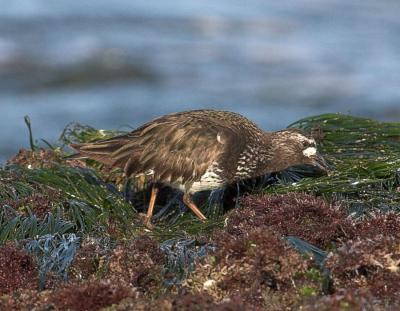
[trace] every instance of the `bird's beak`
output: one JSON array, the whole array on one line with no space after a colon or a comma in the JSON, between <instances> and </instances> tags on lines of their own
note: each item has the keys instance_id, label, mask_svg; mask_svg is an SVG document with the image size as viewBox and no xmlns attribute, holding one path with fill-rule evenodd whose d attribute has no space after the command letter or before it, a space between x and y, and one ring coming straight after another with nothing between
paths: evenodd
<instances>
[{"instance_id":1,"label":"bird's beak","mask_svg":"<svg viewBox=\"0 0 400 311\"><path fill-rule=\"evenodd\" d=\"M326 174L329 175L331 169L330 165L329 165L321 154L317 153L313 158L312 163L312 165L316 167Z\"/></svg>"}]
</instances>

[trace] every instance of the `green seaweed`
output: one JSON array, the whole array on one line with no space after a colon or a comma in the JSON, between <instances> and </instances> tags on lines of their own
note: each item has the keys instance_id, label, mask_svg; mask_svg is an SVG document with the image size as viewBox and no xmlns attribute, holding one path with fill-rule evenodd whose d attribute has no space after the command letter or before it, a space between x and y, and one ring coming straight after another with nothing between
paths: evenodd
<instances>
[{"instance_id":1,"label":"green seaweed","mask_svg":"<svg viewBox=\"0 0 400 311\"><path fill-rule=\"evenodd\" d=\"M114 136L126 133L126 131L121 131L96 129L90 126L74 122L70 122L65 128L60 136L59 140L64 146L68 145L72 143L81 143L90 142L95 140L104 139L110 138Z\"/></svg>"},{"instance_id":2,"label":"green seaweed","mask_svg":"<svg viewBox=\"0 0 400 311\"><path fill-rule=\"evenodd\" d=\"M359 216L379 210L390 211L400 211L400 193L398 189L400 182L400 123L379 122L369 119L337 114L325 114L300 120L289 126L303 129L317 137L320 142L319 148L334 168L329 176L317 178L306 178L313 175L308 170L300 168L288 170L273 177L272 185L265 187L260 191L270 193L309 192L342 202L349 212ZM111 218L117 222L120 234L127 236L139 228L133 224L137 219L136 210L113 185L105 183L96 172L100 167L90 162L92 169L74 168L62 165L58 165L52 168L30 170L16 167L0 170L0 202L8 199L17 200L37 192L45 192L49 189L60 190L63 196L62 206L66 219L73 223L77 231L89 232L94 229L107 231ZM163 217L152 234L162 241L172 238L193 237L209 233L224 223L219 204L221 196L216 200L211 199L211 204L205 204L202 208L207 212L209 219L204 225L187 212L173 213L173 216ZM123 131L101 130L71 122L65 129L60 138L60 142L65 145L74 142L86 142L103 138L107 138L124 133ZM172 205L171 209L177 208Z\"/></svg>"},{"instance_id":3,"label":"green seaweed","mask_svg":"<svg viewBox=\"0 0 400 311\"><path fill-rule=\"evenodd\" d=\"M78 227L84 230L88 229L100 223L105 223L111 218L116 220L128 230L129 224L129 220L136 212L134 208L111 186L109 186L97 176L93 170L87 169L59 166L53 169L44 169L31 171L30 180L33 182L45 185L52 188L60 189L67 198L68 206L71 212L71 215Z\"/></svg>"},{"instance_id":4,"label":"green seaweed","mask_svg":"<svg viewBox=\"0 0 400 311\"><path fill-rule=\"evenodd\" d=\"M194 239L187 239L184 238L180 239L172 239L164 241L160 246L160 248L166 256L167 260L164 274L170 276L165 280L166 286L180 285L185 279L195 268L195 262L204 257L210 252L215 251L215 246L210 243L204 244L199 243Z\"/></svg>"},{"instance_id":5,"label":"green seaweed","mask_svg":"<svg viewBox=\"0 0 400 311\"><path fill-rule=\"evenodd\" d=\"M31 150L33 151L37 149L37 145L36 147L33 136L31 124L31 120L30 120L29 116L25 116L24 119L24 120L29 132L29 139Z\"/></svg>"},{"instance_id":6,"label":"green seaweed","mask_svg":"<svg viewBox=\"0 0 400 311\"><path fill-rule=\"evenodd\" d=\"M14 169L0 169L0 203L8 199L15 200L31 195L36 190L32 184L25 182L19 178L21 176L16 173L14 175Z\"/></svg>"},{"instance_id":7,"label":"green seaweed","mask_svg":"<svg viewBox=\"0 0 400 311\"><path fill-rule=\"evenodd\" d=\"M100 179L93 170L80 168L75 168L58 165L53 168L39 169L30 169L13 167L0 171L0 194L0 204L10 199L17 200L26 197L35 193L45 193L51 190L57 190L61 192L62 200L57 204L57 208L63 213L59 217L73 224L75 232L81 231L84 233L94 230L98 232L107 230L111 222L118 228L116 235L130 235L137 227L134 223L137 213L133 206L127 202L121 194L111 185L109 185ZM8 226L14 223L17 224L17 218L20 222L22 216L18 216L14 221L9 223ZM33 210L31 220L37 219ZM4 207L2 212L5 212Z\"/></svg>"},{"instance_id":8,"label":"green seaweed","mask_svg":"<svg viewBox=\"0 0 400 311\"><path fill-rule=\"evenodd\" d=\"M380 122L369 119L338 114L326 114L302 119L289 126L298 128L315 135L320 142L319 148L326 158L334 167L329 175L321 178L307 178L291 183L282 183L266 188L265 191L269 193L309 192L342 202L350 214L359 216L377 211L400 211L400 193L398 189L400 182L400 122Z\"/></svg>"},{"instance_id":9,"label":"green seaweed","mask_svg":"<svg viewBox=\"0 0 400 311\"><path fill-rule=\"evenodd\" d=\"M305 297L313 296L317 296L318 294L318 289L312 287L307 285L303 285L299 290L300 294Z\"/></svg>"},{"instance_id":10,"label":"green seaweed","mask_svg":"<svg viewBox=\"0 0 400 311\"><path fill-rule=\"evenodd\" d=\"M288 170L275 176L274 184L266 187L261 191L272 193L301 192L310 192L343 202L349 213L360 215L377 210L388 210L400 211L400 193L398 189L400 182L400 123L379 122L369 119L337 114L325 114L302 119L290 125L311 133L319 138L321 151L334 167L330 175L318 178L305 178L309 173L306 169ZM96 227L107 227L110 219L117 220L120 232L128 234L137 229L131 224L137 218L135 209L115 187L104 182L97 174L98 166L93 165L91 170L58 165L52 168L30 170L21 168L8 168L0 171L0 202L7 199L16 200L36 192L45 192L49 189L61 190L64 199L61 205L66 213L66 218L74 223L76 229L88 232ZM221 209L218 205L218 201L211 199L211 203L203 206L210 219L206 224L200 223L186 212L175 214L172 222L170 217L159 222L153 234L162 241L171 238L194 236L211 231L222 224ZM65 129L60 138L60 142L65 145L75 142L86 142L98 139L107 138L124 133L123 131L101 130L71 122Z\"/></svg>"},{"instance_id":11,"label":"green seaweed","mask_svg":"<svg viewBox=\"0 0 400 311\"><path fill-rule=\"evenodd\" d=\"M147 205L145 190L132 199L128 190L121 192L116 184L104 181L110 172L94 161L86 161L87 168L71 167L66 163L55 163L50 167L32 169L26 166L11 165L0 170L0 245L12 240L23 242L36 257L39 265L41 287L45 284L46 275L52 271L66 278L68 269L80 241L90 237L114 241L131 239L144 231L138 211L143 211ZM333 168L329 176L315 178L315 173L312 169L304 167L291 168L283 172L270 174L257 180L248 181L230 187L238 188L237 195L251 191L262 193L308 192L336 201L353 217L362 217L375 212L400 211L400 123L380 122L368 119L338 114L325 114L300 120L289 126L299 128L315 136L319 142L319 149L331 164ZM215 192L201 207L209 219L203 224L186 208L176 200L163 209L156 208L159 217L154 217L155 229L147 234L157 239L166 254L165 278L168 285L180 285L194 266L194 262L206 254L213 246L210 239L215 231L224 227L223 207L220 202L224 199L224 192ZM315 296L330 289L330 280L323 266L327 253L296 237L288 236L288 240L295 249L308 256L312 256L322 271L310 270L306 276L321 283L322 289L305 286L299 289L302 296ZM65 129L56 145L66 146L72 143L79 143L108 138L125 132L121 131L101 130L71 122ZM8 205L12 202L38 194L50 194L55 191L61 194L50 211L40 219L33 209L24 214ZM167 273L174 275L168 279Z\"/></svg>"},{"instance_id":12,"label":"green seaweed","mask_svg":"<svg viewBox=\"0 0 400 311\"><path fill-rule=\"evenodd\" d=\"M356 117L348 115L330 113L304 118L288 126L292 128L299 128L318 136L322 142L321 146L324 153L334 156L338 160L346 157L357 158L370 158L393 154L400 152L400 122L381 122L366 118Z\"/></svg>"},{"instance_id":13,"label":"green seaweed","mask_svg":"<svg viewBox=\"0 0 400 311\"><path fill-rule=\"evenodd\" d=\"M59 276L66 282L68 278L68 270L73 260L80 243L80 239L73 233L65 235L60 233L56 233L54 234L47 234L33 239L28 242L25 247L27 250L35 256L39 264L39 288L44 290L47 275L51 272L55 272Z\"/></svg>"},{"instance_id":14,"label":"green seaweed","mask_svg":"<svg viewBox=\"0 0 400 311\"><path fill-rule=\"evenodd\" d=\"M18 215L18 213L8 206L3 206L0 212L0 244L2 244L9 240L23 240L49 234L63 234L69 231L73 228L73 224L66 220L62 219L60 209L55 214L49 213L41 220L34 214L30 213L25 217Z\"/></svg>"}]
</instances>

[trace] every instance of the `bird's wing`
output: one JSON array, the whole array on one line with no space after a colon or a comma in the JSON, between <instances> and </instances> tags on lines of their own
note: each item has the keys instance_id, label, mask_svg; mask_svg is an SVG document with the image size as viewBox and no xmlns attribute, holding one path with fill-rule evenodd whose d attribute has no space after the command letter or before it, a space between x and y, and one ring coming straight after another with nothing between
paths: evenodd
<instances>
[{"instance_id":1,"label":"bird's wing","mask_svg":"<svg viewBox=\"0 0 400 311\"><path fill-rule=\"evenodd\" d=\"M128 134L105 140L87 144L72 145L80 154L112 166L123 168L127 176L152 170L154 171L156 180L171 182L178 180L184 182L197 179L205 173L207 169L225 153L230 152L234 154L239 154L246 142L245 137L241 136L238 129L220 120L188 116L183 118L178 115L169 115L152 121Z\"/></svg>"},{"instance_id":2,"label":"bird's wing","mask_svg":"<svg viewBox=\"0 0 400 311\"><path fill-rule=\"evenodd\" d=\"M110 166L114 165L114 160L111 154L129 142L126 134L103 140L99 140L94 142L75 144L69 145L78 152L68 157L68 159L73 159L90 158Z\"/></svg>"},{"instance_id":3,"label":"bird's wing","mask_svg":"<svg viewBox=\"0 0 400 311\"><path fill-rule=\"evenodd\" d=\"M165 119L161 118L152 122L138 130L127 135L130 137L130 142L113 152L112 156L115 160L115 164L124 164L124 168L126 175L130 175L136 172L144 172L148 170L154 170L156 180L172 182L179 179L183 182L200 178L213 163L219 159L222 154L226 153L228 149L232 152L236 149L240 149L245 138L239 136L238 131L233 127L229 127L222 123L207 119L169 117Z\"/></svg>"}]
</instances>

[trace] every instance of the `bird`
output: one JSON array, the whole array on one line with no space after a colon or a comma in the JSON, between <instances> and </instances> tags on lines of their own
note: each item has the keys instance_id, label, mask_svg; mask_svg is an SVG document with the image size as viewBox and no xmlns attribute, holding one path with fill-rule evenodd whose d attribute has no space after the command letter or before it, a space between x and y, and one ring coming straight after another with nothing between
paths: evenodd
<instances>
[{"instance_id":1,"label":"bird","mask_svg":"<svg viewBox=\"0 0 400 311\"><path fill-rule=\"evenodd\" d=\"M107 139L86 143L70 144L77 153L73 155L77 158L89 158L114 168L123 169L126 178L150 175L152 182L151 194L147 213L144 219L144 225L149 228L153 228L151 220L160 185L168 185L183 192L183 202L203 222L207 219L193 201L192 196L196 192L221 188L229 184L283 170L295 165L312 165L324 172L328 172L328 166L323 156L318 152L316 140L297 129L286 129L275 132L265 132L249 119L235 112L206 109L199 109L168 114L152 120L128 133Z\"/></svg>"}]
</instances>

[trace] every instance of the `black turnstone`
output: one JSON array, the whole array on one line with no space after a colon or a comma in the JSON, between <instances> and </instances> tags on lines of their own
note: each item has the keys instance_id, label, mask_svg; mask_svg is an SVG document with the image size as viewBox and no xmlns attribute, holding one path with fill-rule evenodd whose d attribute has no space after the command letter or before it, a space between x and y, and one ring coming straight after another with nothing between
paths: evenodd
<instances>
[{"instance_id":1,"label":"black turnstone","mask_svg":"<svg viewBox=\"0 0 400 311\"><path fill-rule=\"evenodd\" d=\"M144 175L151 175L154 181L148 210L144 223L147 227L151 227L151 219L158 190L158 184L165 184L181 190L184 194L183 201L203 222L206 218L192 200L191 195L199 191L216 189L243 179L261 176L271 172L281 171L291 166L305 164L316 166L324 171L328 170L326 163L317 151L315 139L307 136L298 130L290 129L274 132L265 132L250 120L236 113L226 111L208 110L194 110L166 115L153 120L127 134L96 142L70 145L78 152L76 156L90 158L110 166L122 168L127 177Z\"/></svg>"}]
</instances>

